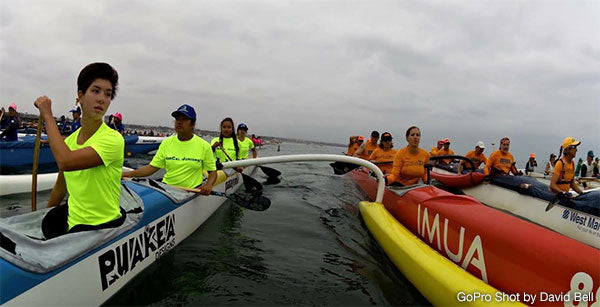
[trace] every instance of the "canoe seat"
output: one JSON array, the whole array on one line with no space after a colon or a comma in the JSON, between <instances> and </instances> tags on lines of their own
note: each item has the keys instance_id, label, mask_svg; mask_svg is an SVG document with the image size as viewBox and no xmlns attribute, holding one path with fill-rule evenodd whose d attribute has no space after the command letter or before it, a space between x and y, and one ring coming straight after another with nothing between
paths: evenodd
<instances>
[{"instance_id":1,"label":"canoe seat","mask_svg":"<svg viewBox=\"0 0 600 307\"><path fill-rule=\"evenodd\" d=\"M47 273L78 257L87 253L134 227L142 217L144 209L142 199L122 183L121 190L120 206L127 213L125 221L120 227L90 231L86 231L66 234L49 240L44 239L41 227L42 219L51 208L47 208L33 212L6 218L0 218L0 257L13 264L25 270L37 273Z\"/></svg>"}]
</instances>

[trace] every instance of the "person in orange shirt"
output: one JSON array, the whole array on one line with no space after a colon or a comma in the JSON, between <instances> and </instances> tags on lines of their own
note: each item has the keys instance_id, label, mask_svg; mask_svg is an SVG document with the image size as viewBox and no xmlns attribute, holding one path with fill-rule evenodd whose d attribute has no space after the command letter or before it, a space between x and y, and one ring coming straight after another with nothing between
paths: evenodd
<instances>
[{"instance_id":1,"label":"person in orange shirt","mask_svg":"<svg viewBox=\"0 0 600 307\"><path fill-rule=\"evenodd\" d=\"M444 144L444 141L440 139L437 142L437 146L432 147L431 151L430 152L430 156L435 156L437 155L437 151L441 150Z\"/></svg>"},{"instance_id":2,"label":"person in orange shirt","mask_svg":"<svg viewBox=\"0 0 600 307\"><path fill-rule=\"evenodd\" d=\"M373 151L378 148L379 133L376 131L372 131L370 139L366 142L365 142L354 152L353 156L368 160Z\"/></svg>"},{"instance_id":3,"label":"person in orange shirt","mask_svg":"<svg viewBox=\"0 0 600 307\"><path fill-rule=\"evenodd\" d=\"M349 143L346 155L349 156L353 156L353 155L363 142L364 141L364 137L362 136L351 136L350 139L350 143Z\"/></svg>"},{"instance_id":4,"label":"person in orange shirt","mask_svg":"<svg viewBox=\"0 0 600 307\"><path fill-rule=\"evenodd\" d=\"M386 132L381 135L381 139L378 148L373 151L369 158L370 162L374 163L381 169L384 174L389 174L392 170L392 163L397 152L397 150L393 149L392 138L391 134L388 132Z\"/></svg>"},{"instance_id":5,"label":"person in orange shirt","mask_svg":"<svg viewBox=\"0 0 600 307\"><path fill-rule=\"evenodd\" d=\"M419 148L421 133L419 127L413 126L406 131L406 139L408 143L408 146L399 150L394 157L392 172L388 175L386 175L386 184L391 185L399 185L404 186L418 183L419 179L423 179L424 183L427 179L427 176L425 166L429 161L429 154L426 150Z\"/></svg>"},{"instance_id":6,"label":"person in orange shirt","mask_svg":"<svg viewBox=\"0 0 600 307\"><path fill-rule=\"evenodd\" d=\"M487 161L484 170L484 182L487 183L490 181L490 176L499 175L509 175L511 171L515 175L522 175L522 173L516 169L513 155L509 152L510 146L510 141L508 137L505 137L500 140L499 150L494 151L490 156Z\"/></svg>"},{"instance_id":7,"label":"person in orange shirt","mask_svg":"<svg viewBox=\"0 0 600 307\"><path fill-rule=\"evenodd\" d=\"M436 156L449 155L454 155L454 154L453 150L449 148L450 146L450 141L447 137L444 141L443 148L439 150L436 152ZM452 162L454 160L452 159L443 159L441 160L437 160L437 164L446 165Z\"/></svg>"},{"instance_id":8,"label":"person in orange shirt","mask_svg":"<svg viewBox=\"0 0 600 307\"><path fill-rule=\"evenodd\" d=\"M575 158L577 151L577 147L581 142L577 141L571 137L564 138L564 140L560 149L559 156L564 155L562 158L558 159L554 167L549 187L552 192L557 193L568 193L571 188L579 194L582 194L583 192L574 179L575 167L573 159Z\"/></svg>"},{"instance_id":9,"label":"person in orange shirt","mask_svg":"<svg viewBox=\"0 0 600 307\"><path fill-rule=\"evenodd\" d=\"M537 161L535 160L536 156L535 153L531 153L525 167L525 174L528 175L529 173L533 173L535 169L536 166L537 168Z\"/></svg>"},{"instance_id":10,"label":"person in orange shirt","mask_svg":"<svg viewBox=\"0 0 600 307\"><path fill-rule=\"evenodd\" d=\"M474 150L468 152L465 156L467 158L471 160L475 169L478 169L481 165L482 164L486 164L487 166L487 160L483 152L485 150L485 146L483 142L481 141L480 141L476 143L475 148ZM463 164L470 168L470 165L463 160L462 159L459 163L458 168L458 174L462 173L463 168Z\"/></svg>"}]
</instances>

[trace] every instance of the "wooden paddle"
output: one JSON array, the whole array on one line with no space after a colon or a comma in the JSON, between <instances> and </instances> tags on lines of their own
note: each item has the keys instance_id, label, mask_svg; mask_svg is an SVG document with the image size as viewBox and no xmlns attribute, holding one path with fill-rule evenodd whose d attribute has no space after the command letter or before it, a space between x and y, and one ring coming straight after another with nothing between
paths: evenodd
<instances>
[{"instance_id":1,"label":"wooden paddle","mask_svg":"<svg viewBox=\"0 0 600 307\"><path fill-rule=\"evenodd\" d=\"M37 204L36 206L37 198L37 176L38 166L39 154L41 142L41 132L43 124L43 118L40 113L38 120L38 124L37 128L34 149L33 161L32 170L32 197L31 210L32 212L37 210Z\"/></svg>"}]
</instances>

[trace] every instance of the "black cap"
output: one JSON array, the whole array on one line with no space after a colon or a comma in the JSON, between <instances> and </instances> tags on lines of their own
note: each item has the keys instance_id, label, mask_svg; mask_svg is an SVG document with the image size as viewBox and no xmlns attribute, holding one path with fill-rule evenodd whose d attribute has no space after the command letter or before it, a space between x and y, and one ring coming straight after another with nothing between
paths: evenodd
<instances>
[{"instance_id":1,"label":"black cap","mask_svg":"<svg viewBox=\"0 0 600 307\"><path fill-rule=\"evenodd\" d=\"M374 137L379 138L379 134L378 131L372 131L371 133L371 137Z\"/></svg>"},{"instance_id":2,"label":"black cap","mask_svg":"<svg viewBox=\"0 0 600 307\"><path fill-rule=\"evenodd\" d=\"M381 140L384 141L391 141L393 139L392 135L388 132L386 132L381 135Z\"/></svg>"}]
</instances>

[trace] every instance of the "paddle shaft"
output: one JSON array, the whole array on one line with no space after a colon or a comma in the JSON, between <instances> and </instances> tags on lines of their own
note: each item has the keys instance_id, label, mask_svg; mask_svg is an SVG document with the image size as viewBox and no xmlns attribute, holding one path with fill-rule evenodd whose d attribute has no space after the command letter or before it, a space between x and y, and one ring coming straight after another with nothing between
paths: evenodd
<instances>
[{"instance_id":1,"label":"paddle shaft","mask_svg":"<svg viewBox=\"0 0 600 307\"><path fill-rule=\"evenodd\" d=\"M578 178L578 180L585 181L595 181L600 182L600 179L593 177L582 177Z\"/></svg>"},{"instance_id":2,"label":"paddle shaft","mask_svg":"<svg viewBox=\"0 0 600 307\"><path fill-rule=\"evenodd\" d=\"M234 161L231 158L227 153L223 147L221 143L219 146L219 148L227 158L229 162L230 161Z\"/></svg>"},{"instance_id":3,"label":"paddle shaft","mask_svg":"<svg viewBox=\"0 0 600 307\"><path fill-rule=\"evenodd\" d=\"M41 142L41 133L43 122L43 118L40 113L38 120L38 124L37 128L34 149L33 161L32 170L32 197L31 210L32 212L37 210L37 204L36 206L37 198L37 178L38 166L39 154Z\"/></svg>"}]
</instances>

